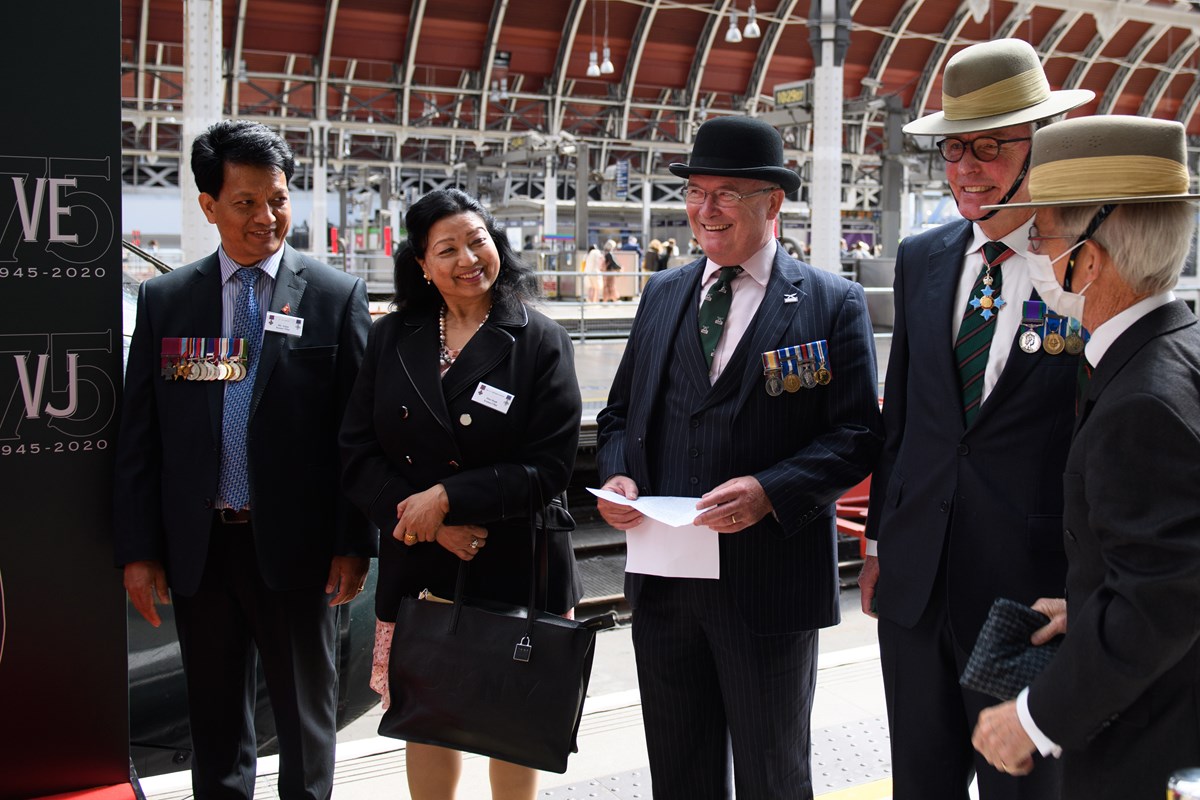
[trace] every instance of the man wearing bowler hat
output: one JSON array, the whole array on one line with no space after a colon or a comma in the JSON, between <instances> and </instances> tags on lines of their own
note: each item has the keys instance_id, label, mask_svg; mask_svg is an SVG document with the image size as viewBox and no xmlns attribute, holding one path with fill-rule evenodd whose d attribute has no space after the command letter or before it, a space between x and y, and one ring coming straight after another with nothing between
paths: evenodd
<instances>
[{"instance_id":1,"label":"man wearing bowler hat","mask_svg":"<svg viewBox=\"0 0 1200 800\"><path fill-rule=\"evenodd\" d=\"M706 256L686 266L650 277L606 406L599 416L598 468L606 489L629 498L652 495L697 498L694 525L716 531L719 577L696 577L681 570L659 569L655 575L627 573L626 593L634 609L633 634L655 798L729 798L735 785L738 798L811 798L809 721L816 675L817 629L839 622L833 501L870 471L882 442L872 333L862 287L789 257L772 235L786 193L799 187L798 175L785 167L779 132L761 120L724 116L701 125L688 163L673 163L670 171L688 181L685 195L689 220ZM612 526L642 536L652 524L627 505L600 500L599 511ZM668 548L696 548L697 532L667 532Z\"/></svg>"},{"instance_id":2,"label":"man wearing bowler hat","mask_svg":"<svg viewBox=\"0 0 1200 800\"><path fill-rule=\"evenodd\" d=\"M872 480L867 532L869 551L859 581L864 612L878 614L878 634L891 737L893 788L895 800L965 800L973 776L978 775L980 800L1057 798L1057 773L1052 764L1023 779L1001 773L976 756L969 744L975 718L993 699L960 687L958 680L991 605L998 596L1029 604L1041 596L1058 594L1067 570L1061 538L1062 472L1073 424L1078 349L1063 344L1082 345L1080 320L1051 315L1032 285L1026 253L1030 211L1009 206L1028 199L1027 180L1031 140L1036 124L1090 101L1091 91L1051 91L1035 50L1025 41L1006 39L966 47L948 61L943 79L942 110L904 126L908 134L936 136L948 184L963 219L906 239L898 251L895 273L895 320L884 394L885 446Z\"/></svg>"},{"instance_id":3,"label":"man wearing bowler hat","mask_svg":"<svg viewBox=\"0 0 1200 800\"><path fill-rule=\"evenodd\" d=\"M1163 796L1171 772L1200 763L1200 508L1196 492L1200 471L1200 329L1195 314L1171 293L1194 239L1197 194L1189 194L1188 149L1184 127L1177 122L1124 116L1078 118L1049 126L1035 134L1030 184L1036 231L1029 234L1034 280L1049 306L1081 317L1091 336L1083 355L1089 372L1064 473L1064 536L1069 565L1065 603L1060 600L1049 631L1067 633L1051 664L1016 699L981 713L973 742L997 769L1018 773L1043 769L1031 755L1062 754L1064 800L1123 800Z\"/></svg>"}]
</instances>

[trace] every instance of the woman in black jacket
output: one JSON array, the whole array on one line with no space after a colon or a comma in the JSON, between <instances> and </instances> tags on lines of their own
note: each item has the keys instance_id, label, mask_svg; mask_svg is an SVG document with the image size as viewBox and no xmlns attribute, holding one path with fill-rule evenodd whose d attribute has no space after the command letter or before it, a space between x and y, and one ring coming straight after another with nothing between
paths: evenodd
<instances>
[{"instance_id":1,"label":"woman in black jacket","mask_svg":"<svg viewBox=\"0 0 1200 800\"><path fill-rule=\"evenodd\" d=\"M452 596L459 562L470 561L466 595L517 604L527 601L531 565L528 464L536 470L542 499L548 500L567 488L577 447L582 408L570 340L562 327L529 306L537 289L532 272L518 258L494 220L477 200L456 189L426 194L405 215L408 239L395 258L395 310L372 326L364 361L345 415L341 436L345 491L382 531L376 609L378 620L373 684L387 700L386 669L393 623L401 598L426 590L445 599ZM460 752L411 742L407 746L407 775L413 800L453 797L461 769ZM565 614L582 594L568 532L549 537L547 611ZM490 772L494 798L532 800L536 792L536 771L493 759Z\"/></svg>"}]
</instances>

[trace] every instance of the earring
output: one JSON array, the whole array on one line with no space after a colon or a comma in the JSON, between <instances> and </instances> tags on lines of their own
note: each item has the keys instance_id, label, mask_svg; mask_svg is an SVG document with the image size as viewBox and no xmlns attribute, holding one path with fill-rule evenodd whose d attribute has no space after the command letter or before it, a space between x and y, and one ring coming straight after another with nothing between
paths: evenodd
<instances>
[{"instance_id":1,"label":"earring","mask_svg":"<svg viewBox=\"0 0 1200 800\"><path fill-rule=\"evenodd\" d=\"M432 283L430 278L427 273L423 273L423 277L427 285L428 285Z\"/></svg>"}]
</instances>

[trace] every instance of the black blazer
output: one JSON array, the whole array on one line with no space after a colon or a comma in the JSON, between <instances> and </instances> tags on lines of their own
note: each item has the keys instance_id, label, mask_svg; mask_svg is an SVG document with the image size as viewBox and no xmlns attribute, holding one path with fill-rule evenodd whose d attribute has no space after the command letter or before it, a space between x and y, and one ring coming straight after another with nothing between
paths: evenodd
<instances>
[{"instance_id":1,"label":"black blazer","mask_svg":"<svg viewBox=\"0 0 1200 800\"><path fill-rule=\"evenodd\" d=\"M1029 604L1041 596L1061 596L1066 567L1061 542L1061 477L1074 419L1074 399L1078 361L1076 357L1023 352L1014 342L993 341L992 347L1011 347L1006 367L969 428L965 427L951 332L961 265L972 236L971 222L960 221L905 239L897 254L895 283L895 319L883 403L886 443L872 479L867 536L878 541L880 574L877 592L878 615L905 627L913 627L927 606L944 553L947 557L948 613L960 645L969 651L995 597L1002 596ZM1022 313L1015 299L1004 313Z\"/></svg>"},{"instance_id":2,"label":"black blazer","mask_svg":"<svg viewBox=\"0 0 1200 800\"><path fill-rule=\"evenodd\" d=\"M1200 456L1200 324L1182 301L1175 301L1138 320L1112 344L1093 373L1064 476L1064 537L1069 566L1067 581L1068 631L1057 656L1030 688L1029 705L1033 719L1046 735L1064 748L1064 796L1069 799L1161 797L1171 771L1200 763Z\"/></svg>"},{"instance_id":3,"label":"black blazer","mask_svg":"<svg viewBox=\"0 0 1200 800\"><path fill-rule=\"evenodd\" d=\"M439 377L439 328L437 312L388 314L371 329L366 360L356 383L341 434L344 491L381 531L380 571L375 605L380 620L393 620L401 598L426 588L443 597L452 596L459 559L435 542L406 546L392 537L399 501L441 482L449 498L448 524L477 524L488 528L488 544L470 564L468 594L522 605L527 599L530 557L529 484L524 464L536 468L546 502L568 486L578 445L581 404L570 339L561 325L520 304L505 308L496 303L487 322L468 343L444 377ZM573 606L581 594L568 532L550 536L548 610L558 614ZM506 414L471 399L481 383L514 395Z\"/></svg>"},{"instance_id":4,"label":"black blazer","mask_svg":"<svg viewBox=\"0 0 1200 800\"><path fill-rule=\"evenodd\" d=\"M711 397L731 411L732 428L713 433L727 438L730 458L724 474L707 476L704 485L696 485L696 497L728 479L753 474L762 485L775 511L747 531L720 537L721 581L728 582L743 619L751 629L763 633L793 632L836 624L839 618L833 502L870 472L881 442L873 336L862 287L796 260L777 249L773 269L759 309L739 348L749 348L734 392ZM650 425L669 424L654 414L666 371L685 367L670 362L671 342L690 303L697 305L705 258L683 267L655 274L647 285L606 407L598 417L598 468L602 482L615 474L630 475L643 495L657 494L658 476L651 474L646 446ZM827 338L833 381L828 385L773 397L766 393L760 353ZM626 587L635 607L642 576L630 575Z\"/></svg>"},{"instance_id":5,"label":"black blazer","mask_svg":"<svg viewBox=\"0 0 1200 800\"><path fill-rule=\"evenodd\" d=\"M252 399L248 438L249 473L254 535L260 569L267 585L277 590L324 586L333 555L373 557L377 548L375 531L339 492L337 433L362 356L370 321L364 282L285 247L269 309L305 319L302 337L265 332ZM140 560L164 561L171 589L188 597L196 591L204 570L218 484L224 383L163 379L159 373L162 338L220 336L222 308L219 258L214 255L144 282L140 287L136 326L126 368L122 421L116 456L115 505L115 557L118 565Z\"/></svg>"}]
</instances>

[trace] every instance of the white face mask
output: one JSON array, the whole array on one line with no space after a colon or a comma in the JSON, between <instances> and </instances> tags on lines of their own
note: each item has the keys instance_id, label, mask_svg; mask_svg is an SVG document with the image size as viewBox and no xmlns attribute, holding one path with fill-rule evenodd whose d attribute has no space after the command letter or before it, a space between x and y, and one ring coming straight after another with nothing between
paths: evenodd
<instances>
[{"instance_id":1,"label":"white face mask","mask_svg":"<svg viewBox=\"0 0 1200 800\"><path fill-rule=\"evenodd\" d=\"M1025 256L1030 266L1030 277L1033 285L1041 298L1051 310L1060 315L1082 321L1085 302L1084 292L1091 286L1091 281L1077 292L1068 292L1063 289L1055 275L1053 265L1083 245L1082 241L1052 260L1048 256L1028 251Z\"/></svg>"}]
</instances>

